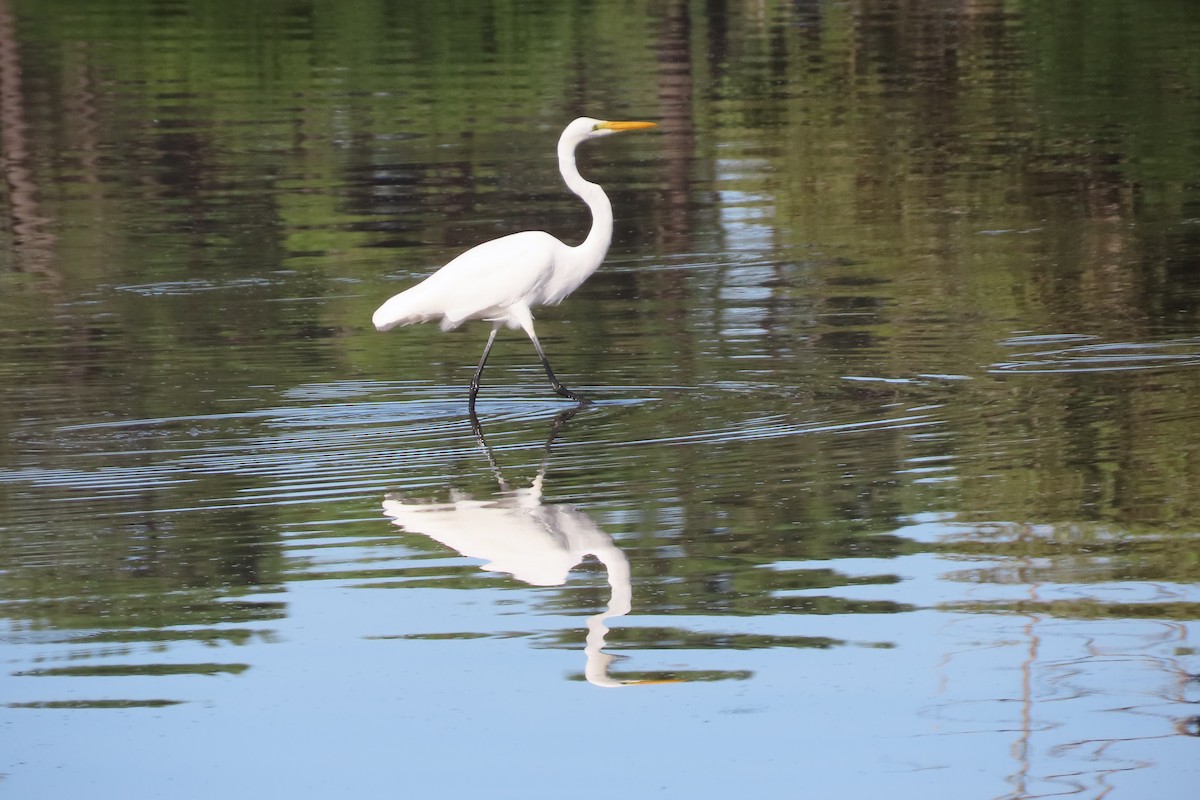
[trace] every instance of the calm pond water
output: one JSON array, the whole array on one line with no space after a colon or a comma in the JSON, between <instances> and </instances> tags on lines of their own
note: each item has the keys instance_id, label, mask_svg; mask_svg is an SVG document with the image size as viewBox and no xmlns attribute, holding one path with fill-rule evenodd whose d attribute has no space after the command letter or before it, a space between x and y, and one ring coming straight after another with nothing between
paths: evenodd
<instances>
[{"instance_id":1,"label":"calm pond water","mask_svg":"<svg viewBox=\"0 0 1200 800\"><path fill-rule=\"evenodd\" d=\"M1200 6L1191 1L937 0L386 3L0 0L0 111L4 213L0 241L0 640L4 673L0 791L7 797L634 796L1187 798L1200 778L1200 66ZM608 188L618 219L609 261L573 297L539 315L538 331L563 382L599 401L578 410L554 396L521 332L502 333L485 378L475 429L465 396L488 326L373 331L369 314L385 299L475 242L529 227L580 241L587 210L563 189L552 153L560 129L576 115L659 121L660 128L584 145L581 171Z\"/></svg>"}]
</instances>

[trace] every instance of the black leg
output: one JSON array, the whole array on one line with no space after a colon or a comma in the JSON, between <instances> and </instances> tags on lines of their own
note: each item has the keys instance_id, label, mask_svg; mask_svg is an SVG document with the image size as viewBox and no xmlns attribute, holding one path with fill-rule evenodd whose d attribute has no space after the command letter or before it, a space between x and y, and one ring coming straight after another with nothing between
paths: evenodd
<instances>
[{"instance_id":1,"label":"black leg","mask_svg":"<svg viewBox=\"0 0 1200 800\"><path fill-rule=\"evenodd\" d=\"M530 338L540 358L548 378L554 391L560 396L570 399L582 404L590 404L592 401L576 394L563 385L556 377L540 343L535 335L530 331Z\"/></svg>"},{"instance_id":2,"label":"black leg","mask_svg":"<svg viewBox=\"0 0 1200 800\"><path fill-rule=\"evenodd\" d=\"M490 352L500 327L493 327L477 369L473 377L470 385L469 404L469 409L473 417L476 399L480 386L480 380Z\"/></svg>"}]
</instances>

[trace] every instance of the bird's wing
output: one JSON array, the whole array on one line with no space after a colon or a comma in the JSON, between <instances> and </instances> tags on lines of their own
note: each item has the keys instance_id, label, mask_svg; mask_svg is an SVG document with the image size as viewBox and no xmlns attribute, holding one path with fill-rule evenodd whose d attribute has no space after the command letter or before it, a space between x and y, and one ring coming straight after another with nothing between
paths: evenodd
<instances>
[{"instance_id":1,"label":"bird's wing","mask_svg":"<svg viewBox=\"0 0 1200 800\"><path fill-rule=\"evenodd\" d=\"M452 327L472 318L499 318L504 316L506 309L514 305L533 306L542 302L542 291L552 276L557 251L565 245L545 232L528 231L507 236L478 245L455 258L429 279L429 283L436 283L447 327Z\"/></svg>"}]
</instances>

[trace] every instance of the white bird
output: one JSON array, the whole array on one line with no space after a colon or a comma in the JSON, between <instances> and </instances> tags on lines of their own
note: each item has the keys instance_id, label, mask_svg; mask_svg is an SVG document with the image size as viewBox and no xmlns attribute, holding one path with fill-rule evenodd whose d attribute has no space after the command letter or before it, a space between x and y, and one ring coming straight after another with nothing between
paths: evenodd
<instances>
[{"instance_id":1,"label":"white bird","mask_svg":"<svg viewBox=\"0 0 1200 800\"><path fill-rule=\"evenodd\" d=\"M590 232L582 243L572 247L543 231L523 231L485 242L463 253L418 284L390 298L373 313L372 322L378 330L439 319L442 330L450 330L471 319L488 320L494 325L470 385L469 406L473 411L482 373L500 327L522 328L532 341L556 394L582 403L588 401L568 389L557 379L533 328L532 308L544 305L558 305L600 266L612 241L613 219L610 201L601 187L582 178L575 164L575 148L583 141L620 132L656 127L652 122L604 121L583 117L570 122L559 139L557 150L560 171L568 188L587 204L594 218Z\"/></svg>"}]
</instances>

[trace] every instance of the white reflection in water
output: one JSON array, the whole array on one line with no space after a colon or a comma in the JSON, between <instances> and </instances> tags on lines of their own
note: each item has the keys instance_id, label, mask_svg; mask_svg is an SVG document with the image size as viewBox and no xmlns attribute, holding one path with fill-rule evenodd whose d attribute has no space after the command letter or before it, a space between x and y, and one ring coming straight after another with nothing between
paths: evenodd
<instances>
[{"instance_id":1,"label":"white reflection in water","mask_svg":"<svg viewBox=\"0 0 1200 800\"><path fill-rule=\"evenodd\" d=\"M1037 348L1016 354L1010 359L992 364L988 371L995 373L1051 373L1114 372L1200 366L1200 338L1195 337L1145 342L1101 342L1094 336L1078 334L1039 335L1016 336L999 343L1004 347Z\"/></svg>"},{"instance_id":2,"label":"white reflection in water","mask_svg":"<svg viewBox=\"0 0 1200 800\"><path fill-rule=\"evenodd\" d=\"M544 503L543 488L551 446L563 424L577 413L579 406L557 416L547 442L539 469L529 488L512 489L504 478L485 439L477 418L472 417L473 429L500 485L500 496L480 501L460 492L453 493L448 503L422 502L391 494L384 497L383 510L393 523L411 533L423 534L467 557L484 560L481 569L511 574L514 578L535 586L557 586L566 583L570 570L592 555L604 566L611 591L606 610L587 618L585 679L596 686L611 687L668 681L621 680L608 675L614 656L603 652L608 620L630 613L632 600L631 570L627 557L590 517L571 504Z\"/></svg>"}]
</instances>

